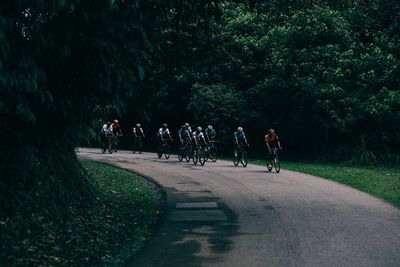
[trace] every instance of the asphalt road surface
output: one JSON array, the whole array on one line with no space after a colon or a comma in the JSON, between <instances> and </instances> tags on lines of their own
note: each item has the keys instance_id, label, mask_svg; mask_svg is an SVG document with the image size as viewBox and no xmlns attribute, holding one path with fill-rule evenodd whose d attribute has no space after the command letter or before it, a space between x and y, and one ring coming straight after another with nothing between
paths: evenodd
<instances>
[{"instance_id":1,"label":"asphalt road surface","mask_svg":"<svg viewBox=\"0 0 400 267\"><path fill-rule=\"evenodd\" d=\"M172 155L170 159L158 159L154 153L134 154L128 151L120 151L111 155L101 154L99 149L83 149L77 154L82 158L92 159L134 171L145 176L150 177L164 188L167 198L167 211L162 224L151 241L147 243L143 250L128 261L125 266L400 266L400 209L367 194L334 182L312 176L284 170L279 174L267 172L265 167L248 164L246 168L234 166L231 161L206 162L205 166L179 162L176 156Z\"/></svg>"}]
</instances>

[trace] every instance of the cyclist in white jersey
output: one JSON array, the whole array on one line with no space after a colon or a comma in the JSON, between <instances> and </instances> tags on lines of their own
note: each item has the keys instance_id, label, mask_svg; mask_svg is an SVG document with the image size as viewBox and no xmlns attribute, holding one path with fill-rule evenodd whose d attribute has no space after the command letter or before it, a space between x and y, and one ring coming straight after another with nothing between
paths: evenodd
<instances>
[{"instance_id":1,"label":"cyclist in white jersey","mask_svg":"<svg viewBox=\"0 0 400 267\"><path fill-rule=\"evenodd\" d=\"M165 122L159 130L157 134L157 138L159 143L161 143L165 140L169 140L168 139L172 142L173 141L169 131L168 126Z\"/></svg>"}]
</instances>

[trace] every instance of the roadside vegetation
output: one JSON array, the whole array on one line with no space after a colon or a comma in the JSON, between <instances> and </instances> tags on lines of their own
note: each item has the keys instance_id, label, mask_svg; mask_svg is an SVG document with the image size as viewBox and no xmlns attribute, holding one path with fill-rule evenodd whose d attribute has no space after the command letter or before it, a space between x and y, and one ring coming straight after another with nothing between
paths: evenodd
<instances>
[{"instance_id":1,"label":"roadside vegetation","mask_svg":"<svg viewBox=\"0 0 400 267\"><path fill-rule=\"evenodd\" d=\"M385 200L399 207L400 207L400 168L380 166L355 166L337 163L327 163L301 162L290 161L288 162L282 162L281 167L285 169L313 175L335 181L347 185ZM258 159L251 159L250 163L265 166L265 161Z\"/></svg>"},{"instance_id":2,"label":"roadside vegetation","mask_svg":"<svg viewBox=\"0 0 400 267\"><path fill-rule=\"evenodd\" d=\"M124 170L86 160L81 160L89 185L96 199L89 205L83 202L81 207L76 207L72 203L64 208L69 211L69 216L58 219L52 218L47 218L45 212L31 215L29 219L21 220L15 220L5 219L1 221L0 230L3 245L0 254L0 266L121 266L125 261L142 247L144 243L150 236L164 209L164 199L157 187L134 174ZM26 226L27 230L21 231L20 225Z\"/></svg>"},{"instance_id":3,"label":"roadside vegetation","mask_svg":"<svg viewBox=\"0 0 400 267\"><path fill-rule=\"evenodd\" d=\"M400 165L400 20L400 1L378 0L357 1L295 0L286 1L244 0L225 1L207 0L168 1L164 0L56 0L46 1L2 0L0 13L0 139L0 230L0 260L11 262L18 257L37 259L50 265L57 260L58 251L82 255L68 238L87 229L91 236L80 238L90 240L94 227L89 223L102 213L98 193L83 171L73 149L91 141L96 145L100 127L108 120L119 119L124 135L120 145L131 145L129 137L133 124L141 122L146 133L156 133L161 123L167 122L174 136L183 123L190 122L193 127L213 124L222 148L231 146L232 132L239 126L243 126L251 144L256 144L269 128L275 128L285 147L285 152L301 159L353 160L357 163ZM40 246L47 247L48 243L54 245L54 252L36 255ZM80 223L79 218L89 217ZM388 191L385 186L379 192Z\"/></svg>"},{"instance_id":4,"label":"roadside vegetation","mask_svg":"<svg viewBox=\"0 0 400 267\"><path fill-rule=\"evenodd\" d=\"M128 171L87 160L81 160L82 165L89 175L88 178L99 193L98 198L104 209L102 215L97 223L104 224L104 233L99 232L97 239L101 242L97 249L102 259L101 264L110 265L121 266L125 261L142 247L145 241L149 239L152 232L163 212L165 203L162 195L158 187L138 176Z\"/></svg>"}]
</instances>

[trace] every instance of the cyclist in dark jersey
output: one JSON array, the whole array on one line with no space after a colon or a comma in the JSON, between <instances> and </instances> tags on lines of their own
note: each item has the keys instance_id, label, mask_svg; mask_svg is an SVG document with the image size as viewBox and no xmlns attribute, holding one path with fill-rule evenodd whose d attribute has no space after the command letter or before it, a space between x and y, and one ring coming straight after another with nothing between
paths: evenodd
<instances>
[{"instance_id":1,"label":"cyclist in dark jersey","mask_svg":"<svg viewBox=\"0 0 400 267\"><path fill-rule=\"evenodd\" d=\"M143 128L142 128L140 123L137 123L135 127L133 127L133 133L135 138L138 138L139 136L143 138L145 138L145 134L144 133Z\"/></svg>"},{"instance_id":2,"label":"cyclist in dark jersey","mask_svg":"<svg viewBox=\"0 0 400 267\"><path fill-rule=\"evenodd\" d=\"M264 142L266 146L269 156L269 161L272 161L273 159L272 149L276 148L280 150L282 150L282 148L278 137L275 133L275 130L273 129L269 129L267 134L264 137Z\"/></svg>"},{"instance_id":3,"label":"cyclist in dark jersey","mask_svg":"<svg viewBox=\"0 0 400 267\"><path fill-rule=\"evenodd\" d=\"M234 154L236 158L237 154L237 153L239 145L246 144L248 147L248 144L244 131L242 127L238 127L237 131L235 132L234 133Z\"/></svg>"},{"instance_id":4,"label":"cyclist in dark jersey","mask_svg":"<svg viewBox=\"0 0 400 267\"><path fill-rule=\"evenodd\" d=\"M212 126L213 125L207 125L209 126L205 129L204 133L207 140L209 142L214 140L216 136L216 133Z\"/></svg>"},{"instance_id":5,"label":"cyclist in dark jersey","mask_svg":"<svg viewBox=\"0 0 400 267\"><path fill-rule=\"evenodd\" d=\"M188 141L190 145L191 139L191 135L189 131L187 126L186 125L182 125L180 130L178 131L178 135L180 139L182 145L183 145Z\"/></svg>"}]
</instances>

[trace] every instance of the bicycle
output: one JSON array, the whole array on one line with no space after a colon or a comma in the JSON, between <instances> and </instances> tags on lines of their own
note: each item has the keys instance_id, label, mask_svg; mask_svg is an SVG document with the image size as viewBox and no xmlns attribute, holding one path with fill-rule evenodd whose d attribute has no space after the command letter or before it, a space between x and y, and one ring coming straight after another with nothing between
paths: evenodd
<instances>
[{"instance_id":1,"label":"bicycle","mask_svg":"<svg viewBox=\"0 0 400 267\"><path fill-rule=\"evenodd\" d=\"M217 157L218 151L216 146L215 145L215 141L210 141L207 145L207 157L213 161L211 162L215 162L217 161Z\"/></svg>"},{"instance_id":2,"label":"bicycle","mask_svg":"<svg viewBox=\"0 0 400 267\"><path fill-rule=\"evenodd\" d=\"M139 135L137 136L136 137L135 135L132 149L132 153L134 153L139 152L137 153L142 154L143 141L143 137Z\"/></svg>"},{"instance_id":3,"label":"bicycle","mask_svg":"<svg viewBox=\"0 0 400 267\"><path fill-rule=\"evenodd\" d=\"M157 153L158 158L160 159L164 153L165 159L169 159L170 157L170 146L167 139L163 139L165 140L162 140L162 144L159 145Z\"/></svg>"},{"instance_id":4,"label":"bicycle","mask_svg":"<svg viewBox=\"0 0 400 267\"><path fill-rule=\"evenodd\" d=\"M184 144L180 143L178 150L178 160L182 162L184 158L187 161L185 162L189 162L191 157L191 152L190 141L189 139L185 139Z\"/></svg>"},{"instance_id":5,"label":"bicycle","mask_svg":"<svg viewBox=\"0 0 400 267\"><path fill-rule=\"evenodd\" d=\"M114 150L113 149L113 144L111 140L111 136L107 135L105 136L101 136L100 139L100 143L101 151L103 154L108 151L109 154L112 154Z\"/></svg>"},{"instance_id":6,"label":"bicycle","mask_svg":"<svg viewBox=\"0 0 400 267\"><path fill-rule=\"evenodd\" d=\"M118 147L119 141L118 137L122 137L122 134L114 134L116 135L112 135L111 138L112 145L114 153L115 152L119 151L118 150Z\"/></svg>"},{"instance_id":7,"label":"bicycle","mask_svg":"<svg viewBox=\"0 0 400 267\"><path fill-rule=\"evenodd\" d=\"M192 159L194 164L196 165L198 161L203 167L207 159L204 149L201 145L197 145L193 153L193 157Z\"/></svg>"},{"instance_id":8,"label":"bicycle","mask_svg":"<svg viewBox=\"0 0 400 267\"><path fill-rule=\"evenodd\" d=\"M246 144L239 144L236 151L234 151L234 155L233 162L235 166L238 166L240 162L245 168L247 166L248 162L247 150L245 149L249 146Z\"/></svg>"},{"instance_id":9,"label":"bicycle","mask_svg":"<svg viewBox=\"0 0 400 267\"><path fill-rule=\"evenodd\" d=\"M275 147L271 149L271 155L267 155L267 161L266 159L267 167L268 171L271 172L273 168L274 168L277 173L281 172L280 171L280 162L278 154L278 148Z\"/></svg>"}]
</instances>

